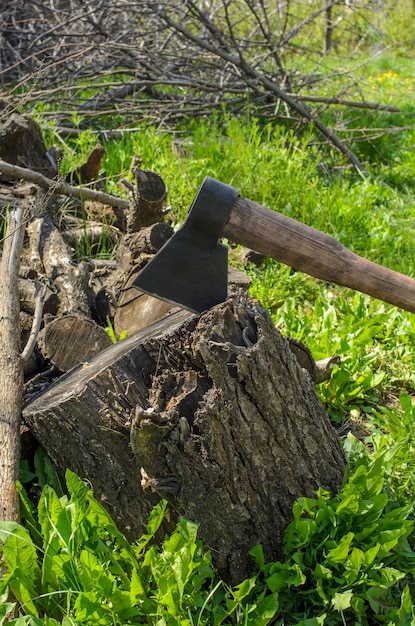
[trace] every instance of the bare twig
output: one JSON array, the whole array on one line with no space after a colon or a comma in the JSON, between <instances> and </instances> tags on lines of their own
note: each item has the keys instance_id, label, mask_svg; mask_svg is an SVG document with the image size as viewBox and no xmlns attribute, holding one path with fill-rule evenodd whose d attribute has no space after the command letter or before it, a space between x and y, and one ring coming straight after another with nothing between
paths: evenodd
<instances>
[{"instance_id":1,"label":"bare twig","mask_svg":"<svg viewBox=\"0 0 415 626\"><path fill-rule=\"evenodd\" d=\"M374 102L350 100L337 97L329 97L295 94L288 94L289 95L301 102L309 102L333 105L346 106L352 108L358 108L396 113L400 113L402 111L398 107Z\"/></svg>"},{"instance_id":2,"label":"bare twig","mask_svg":"<svg viewBox=\"0 0 415 626\"><path fill-rule=\"evenodd\" d=\"M367 170L358 158L338 137L333 131L323 124L319 118L296 99L283 90L272 80L267 76L250 65L241 55L237 56L228 52L227 50L213 45L200 37L188 28L173 19L167 11L160 7L160 3L150 3L153 11L167 23L170 27L175 29L186 38L195 43L201 48L206 50L218 56L227 62L237 67L248 76L265 87L269 92L274 94L286 103L303 118L308 122L312 122L319 132L335 146L355 167L363 176L368 177ZM193 5L194 3L188 0L188 4Z\"/></svg>"},{"instance_id":3,"label":"bare twig","mask_svg":"<svg viewBox=\"0 0 415 626\"><path fill-rule=\"evenodd\" d=\"M89 0L86 10L84 0L38 2L34 0L8 3L2 14L5 26L0 44L0 81L10 88L12 105L29 104L40 100L59 105L43 112L43 117L64 125L76 114L82 118L80 128L86 128L96 119L116 115L124 127L137 127L137 120L149 120L162 127L174 125L186 118L205 116L215 111L240 115L254 111L263 119L291 121L298 129L298 122L309 123L365 176L365 169L344 139L340 139L334 130L324 125L315 104L334 105L398 113L397 107L362 101L346 97L352 86L354 95L359 92L359 80L341 66L335 73L342 79L336 95L326 95L324 79L328 72L318 70L324 59L324 36L310 38L310 29L321 31L321 21L326 19L332 54L337 40L347 38L354 39L356 20L370 20L371 13L362 13L359 3L346 3L341 0L326 0L317 7L309 3L266 0L240 0L236 9L230 0L160 0ZM308 71L304 72L300 57L306 55Z\"/></svg>"},{"instance_id":4,"label":"bare twig","mask_svg":"<svg viewBox=\"0 0 415 626\"><path fill-rule=\"evenodd\" d=\"M42 285L36 284L35 299L35 307L31 331L27 342L21 354L22 363L27 363L34 349L42 322L44 300L46 292L46 285Z\"/></svg>"},{"instance_id":5,"label":"bare twig","mask_svg":"<svg viewBox=\"0 0 415 626\"><path fill-rule=\"evenodd\" d=\"M33 183L56 194L60 194L83 199L93 200L100 203L122 209L127 209L129 205L128 200L114 196L82 186L77 187L68 184L63 179L53 180L46 177L39 173L29 169L10 164L4 161L0 161L0 171L10 178L23 179Z\"/></svg>"}]
</instances>

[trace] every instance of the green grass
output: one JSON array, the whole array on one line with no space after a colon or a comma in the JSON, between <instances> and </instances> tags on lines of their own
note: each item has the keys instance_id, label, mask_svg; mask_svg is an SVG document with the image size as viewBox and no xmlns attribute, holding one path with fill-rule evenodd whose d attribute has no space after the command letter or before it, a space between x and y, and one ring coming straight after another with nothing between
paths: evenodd
<instances>
[{"instance_id":1,"label":"green grass","mask_svg":"<svg viewBox=\"0 0 415 626\"><path fill-rule=\"evenodd\" d=\"M0 581L3 604L0 608L0 625L6 621L8 586L21 604L20 615L11 624L158 624L241 624L293 626L370 626L380 624L415 625L414 548L415 452L415 315L356 292L306 276L270 259L261 267L247 269L252 279L251 293L265 306L282 333L304 341L317 359L337 354L342 358L330 380L317 387L320 397L341 435L349 466L341 490L334 498L320 490L313 499L300 498L294 507L294 519L285 536L285 560L266 564L259 546L252 551L256 565L251 578L232 590L216 577L192 522L183 520L170 538L150 548L148 542L163 514L163 504L153 514L144 537L131 547L78 479L68 474L68 494L45 487L37 510L33 510L23 491L24 526L0 526L7 572ZM192 123L165 133L146 125L120 140L105 142L106 152L103 168L108 172L107 192L124 194L118 180L127 174L133 154L143 157L143 167L159 172L168 187L172 222L181 224L203 178L207 174L237 187L242 195L332 235L360 255L414 277L415 192L413 178L415 163L412 92L415 70L404 56L378 58L364 77L368 100L373 84L377 94L403 108L399 116L373 112L356 115L355 110L326 114L326 122L335 119L344 126L344 137L363 123L368 132L353 144L366 163L371 176L365 181L347 167L331 171L332 155L320 147L311 128L299 135L276 124L263 125L254 117L236 120L226 116ZM82 161L97 141L89 131L65 145L64 173ZM190 139L193 145L186 157L179 157L170 149L174 138ZM401 131L374 138L375 132L395 122ZM61 141L50 124L45 133L47 145ZM363 442L348 432L349 428L360 433Z\"/></svg>"}]
</instances>

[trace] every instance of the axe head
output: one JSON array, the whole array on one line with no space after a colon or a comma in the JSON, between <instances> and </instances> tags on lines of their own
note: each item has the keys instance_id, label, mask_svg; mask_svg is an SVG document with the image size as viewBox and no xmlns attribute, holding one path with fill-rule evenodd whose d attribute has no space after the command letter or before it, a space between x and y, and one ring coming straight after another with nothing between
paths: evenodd
<instances>
[{"instance_id":1,"label":"axe head","mask_svg":"<svg viewBox=\"0 0 415 626\"><path fill-rule=\"evenodd\" d=\"M197 313L200 313L225 300L227 296L228 266L226 246L218 242L222 231L229 218L231 210L239 194L235 188L207 176L201 186L183 225L167 242L137 276L133 284L139 290Z\"/></svg>"}]
</instances>

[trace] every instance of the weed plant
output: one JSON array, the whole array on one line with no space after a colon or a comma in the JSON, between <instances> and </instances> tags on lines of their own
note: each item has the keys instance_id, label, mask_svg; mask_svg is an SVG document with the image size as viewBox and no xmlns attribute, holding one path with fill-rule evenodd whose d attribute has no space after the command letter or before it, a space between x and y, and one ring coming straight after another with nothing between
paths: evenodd
<instances>
[{"instance_id":1,"label":"weed plant","mask_svg":"<svg viewBox=\"0 0 415 626\"><path fill-rule=\"evenodd\" d=\"M293 506L293 519L285 534L285 561L266 563L260 545L251 550L254 566L253 575L234 588L229 587L215 575L209 554L197 538L197 524L181 518L174 532L159 545L153 541L165 513L166 501L161 501L153 510L143 535L132 545L128 542L86 485L69 470L66 475L67 495L45 484L36 511L20 486L24 526L13 522L0 522L0 537L6 570L0 582L0 624L24 625L97 625L152 624L160 626L179 626L237 624L264 626L271 624L304 626L358 624L369 626L373 624L412 624L414 617L412 595L415 554L411 549L413 503L408 501L413 492L413 474L401 441L391 445L391 438L378 432L373 437L373 452L350 434L344 443L349 459L349 473L340 492L333 498L321 488L314 498L299 498ZM379 413L376 419L402 434L413 458L415 409L407 396L402 396L403 422L401 426L392 411ZM9 590L19 604L20 617L10 618L17 605L9 600Z\"/></svg>"}]
</instances>

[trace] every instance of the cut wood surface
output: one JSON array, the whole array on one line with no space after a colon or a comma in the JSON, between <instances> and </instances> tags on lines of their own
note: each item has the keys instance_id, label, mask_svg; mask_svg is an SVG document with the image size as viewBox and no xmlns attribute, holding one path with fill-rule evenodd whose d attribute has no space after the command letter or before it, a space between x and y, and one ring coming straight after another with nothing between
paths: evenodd
<instances>
[{"instance_id":1,"label":"cut wood surface","mask_svg":"<svg viewBox=\"0 0 415 626\"><path fill-rule=\"evenodd\" d=\"M89 319L72 315L67 315L53 320L47 324L40 334L38 340L38 346L45 357L62 372L66 372L81 363L85 363L95 355L113 344L105 329Z\"/></svg>"},{"instance_id":2,"label":"cut wood surface","mask_svg":"<svg viewBox=\"0 0 415 626\"><path fill-rule=\"evenodd\" d=\"M33 120L27 118L17 113L13 113L5 121L0 123L0 158L11 165L23 166L23 168L30 168L52 179L57 173L57 167L48 156L39 125ZM3 171L0 167L0 180L12 180L17 177L11 171Z\"/></svg>"},{"instance_id":3,"label":"cut wood surface","mask_svg":"<svg viewBox=\"0 0 415 626\"><path fill-rule=\"evenodd\" d=\"M134 168L135 184L132 188L132 200L129 209L127 219L127 233L136 232L142 228L163 220L163 215L167 194L167 190L164 182L160 176L153 171Z\"/></svg>"},{"instance_id":4,"label":"cut wood surface","mask_svg":"<svg viewBox=\"0 0 415 626\"><path fill-rule=\"evenodd\" d=\"M267 559L281 558L284 529L291 519L293 501L300 496L311 496L320 485L334 494L343 480L344 460L340 443L316 394L311 378L300 366L289 346L260 305L241 292L200 316L181 310L103 351L89 362L68 373L44 393L33 399L24 409L24 420L61 471L68 467L91 483L97 496L109 509L122 529L133 539L140 534L152 505L162 496L171 503L170 524L181 514L200 523L199 535L210 549L217 569L226 580L236 584L248 574L252 565L247 551L258 543L262 543Z\"/></svg>"}]
</instances>

